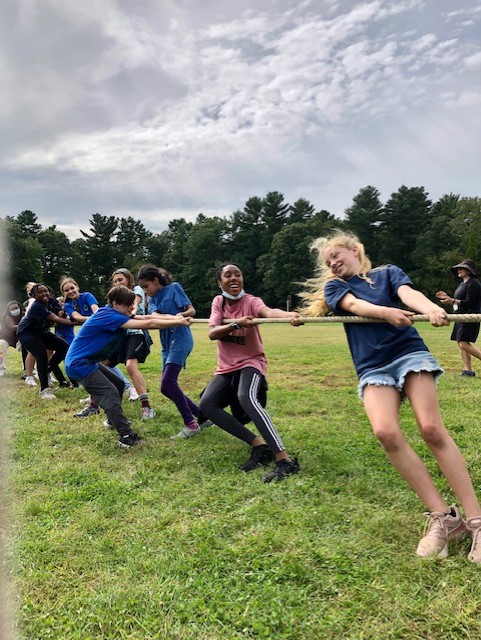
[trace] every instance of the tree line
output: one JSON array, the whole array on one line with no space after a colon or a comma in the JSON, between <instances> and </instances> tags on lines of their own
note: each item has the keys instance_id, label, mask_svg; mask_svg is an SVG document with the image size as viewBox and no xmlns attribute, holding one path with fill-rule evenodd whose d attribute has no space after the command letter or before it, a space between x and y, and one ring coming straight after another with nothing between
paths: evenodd
<instances>
[{"instance_id":1,"label":"tree line","mask_svg":"<svg viewBox=\"0 0 481 640\"><path fill-rule=\"evenodd\" d=\"M126 267L135 275L140 265L148 262L165 268L183 285L198 312L198 317L208 317L212 297L218 292L212 276L217 265L227 261L239 264L244 272L246 290L262 297L269 306L286 307L287 296L292 296L292 307L296 306L303 281L313 275L314 258L309 249L312 240L336 229L349 229L358 235L374 265L393 263L404 269L422 292L432 299L436 289L452 290L456 282L448 268L464 258L471 258L481 267L481 198L449 194L432 203L423 187L407 187L403 185L383 204L378 190L372 186L362 187L340 219L326 210L317 210L308 200L301 198L292 204L285 202L283 194L277 191L268 192L265 197L250 197L242 208L225 217L208 217L200 213L193 223L181 218L172 220L165 231L153 233L134 217L120 218L95 213L89 221L89 230L81 230L82 237L72 241L54 225L43 229L35 213L29 210L0 219L2 232L7 240L8 254L5 261L10 297L22 301L25 297L25 284L29 281L45 282L57 292L60 276L69 275L79 282L81 291L91 291L101 303L110 285L111 274L116 268Z\"/></svg>"}]
</instances>

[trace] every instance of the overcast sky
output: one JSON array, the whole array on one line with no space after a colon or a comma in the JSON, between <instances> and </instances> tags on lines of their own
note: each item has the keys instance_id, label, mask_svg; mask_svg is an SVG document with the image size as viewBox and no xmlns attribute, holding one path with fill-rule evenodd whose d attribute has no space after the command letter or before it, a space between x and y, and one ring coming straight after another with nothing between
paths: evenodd
<instances>
[{"instance_id":1,"label":"overcast sky","mask_svg":"<svg viewBox=\"0 0 481 640\"><path fill-rule=\"evenodd\" d=\"M0 217L33 209L43 227L54 224L74 239L94 213L141 219L148 229L159 233L173 217L194 220L198 213L227 216L251 198L277 189L291 203L302 197L340 217L361 187L372 185L379 189L383 202L402 185L424 186L434 201L449 192L480 197L481 11L479 0L135 0L3 0L0 30L0 135Z\"/></svg>"}]
</instances>

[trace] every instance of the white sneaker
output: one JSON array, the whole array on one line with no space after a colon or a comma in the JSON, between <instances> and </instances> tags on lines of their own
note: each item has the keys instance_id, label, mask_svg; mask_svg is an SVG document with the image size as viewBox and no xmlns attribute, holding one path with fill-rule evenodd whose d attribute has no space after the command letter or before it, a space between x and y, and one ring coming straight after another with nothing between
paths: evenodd
<instances>
[{"instance_id":1,"label":"white sneaker","mask_svg":"<svg viewBox=\"0 0 481 640\"><path fill-rule=\"evenodd\" d=\"M80 405L81 404L90 404L91 398L90 396L87 397L79 400Z\"/></svg>"},{"instance_id":2,"label":"white sneaker","mask_svg":"<svg viewBox=\"0 0 481 640\"><path fill-rule=\"evenodd\" d=\"M36 386L36 382L34 377L32 376L27 376L25 379L25 384L28 386Z\"/></svg>"},{"instance_id":3,"label":"white sneaker","mask_svg":"<svg viewBox=\"0 0 481 640\"><path fill-rule=\"evenodd\" d=\"M127 389L127 394L129 401L134 401L138 399L139 397L139 395L136 390L134 386L132 386Z\"/></svg>"},{"instance_id":4,"label":"white sneaker","mask_svg":"<svg viewBox=\"0 0 481 640\"><path fill-rule=\"evenodd\" d=\"M201 430L199 426L195 429L190 429L189 427L185 426L178 433L170 437L170 439L176 440L177 439L187 439L195 436L199 434Z\"/></svg>"},{"instance_id":5,"label":"white sneaker","mask_svg":"<svg viewBox=\"0 0 481 640\"><path fill-rule=\"evenodd\" d=\"M153 419L156 415L154 410L150 407L143 407L141 411L141 419L144 420Z\"/></svg>"},{"instance_id":6,"label":"white sneaker","mask_svg":"<svg viewBox=\"0 0 481 640\"><path fill-rule=\"evenodd\" d=\"M39 392L39 396L43 399L48 400L55 400L57 399L55 395L52 390L49 387Z\"/></svg>"}]
</instances>

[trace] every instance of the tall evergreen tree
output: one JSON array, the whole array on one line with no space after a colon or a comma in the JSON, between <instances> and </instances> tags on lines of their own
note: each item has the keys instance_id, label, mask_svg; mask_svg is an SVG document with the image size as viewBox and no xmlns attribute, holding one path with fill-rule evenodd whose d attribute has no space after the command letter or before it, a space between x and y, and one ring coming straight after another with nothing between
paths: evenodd
<instances>
[{"instance_id":1,"label":"tall evergreen tree","mask_svg":"<svg viewBox=\"0 0 481 640\"><path fill-rule=\"evenodd\" d=\"M187 243L192 230L193 224L182 218L170 221L168 227L167 232L169 243L169 248L164 256L165 262L156 266L161 266L171 272L178 281L183 282L183 270L188 258L187 251Z\"/></svg>"},{"instance_id":2,"label":"tall evergreen tree","mask_svg":"<svg viewBox=\"0 0 481 640\"><path fill-rule=\"evenodd\" d=\"M129 217L120 219L116 234L115 251L116 249L116 260L119 265L123 265L130 269L138 266L146 262L149 252L147 244L148 239L152 236L152 232L148 231L142 222L130 216Z\"/></svg>"},{"instance_id":3,"label":"tall evergreen tree","mask_svg":"<svg viewBox=\"0 0 481 640\"><path fill-rule=\"evenodd\" d=\"M209 317L211 299L218 291L213 278L215 267L226 259L224 240L227 228L227 221L219 217L208 218L199 214L189 236L186 247L187 258L182 273L182 279L181 283L190 297L199 317Z\"/></svg>"},{"instance_id":4,"label":"tall evergreen tree","mask_svg":"<svg viewBox=\"0 0 481 640\"><path fill-rule=\"evenodd\" d=\"M385 205L381 218L381 223L379 233L380 246L379 261L383 263L393 263L404 269L408 274L417 267L412 256L418 236L430 225L431 203L423 186L410 188L402 185L397 192L393 193Z\"/></svg>"},{"instance_id":5,"label":"tall evergreen tree","mask_svg":"<svg viewBox=\"0 0 481 640\"><path fill-rule=\"evenodd\" d=\"M378 263L378 244L377 237L383 208L379 192L374 186L366 186L359 191L357 195L353 198L353 204L345 210L347 228L358 236L361 241L364 245L367 253L374 265Z\"/></svg>"},{"instance_id":6,"label":"tall evergreen tree","mask_svg":"<svg viewBox=\"0 0 481 640\"><path fill-rule=\"evenodd\" d=\"M85 240L84 244L86 265L88 269L89 276L87 285L90 291L96 296L102 296L105 289L108 285L110 277L116 265L115 239L118 226L118 219L114 216L105 216L95 213L90 221L90 233L85 232L81 229L81 233Z\"/></svg>"},{"instance_id":7,"label":"tall evergreen tree","mask_svg":"<svg viewBox=\"0 0 481 640\"><path fill-rule=\"evenodd\" d=\"M43 249L42 264L43 273L42 280L51 287L56 293L59 289L59 280L62 275L71 273L73 262L73 253L71 244L67 235L59 230L53 225L43 230L38 233L38 239Z\"/></svg>"},{"instance_id":8,"label":"tall evergreen tree","mask_svg":"<svg viewBox=\"0 0 481 640\"><path fill-rule=\"evenodd\" d=\"M263 239L266 233L266 226L263 220L263 200L257 197L251 197L246 202L244 208L233 213L229 221L227 246L226 247L227 260L238 264L242 269L245 283L251 293L258 295L260 291L256 267L257 260L263 252L264 243Z\"/></svg>"},{"instance_id":9,"label":"tall evergreen tree","mask_svg":"<svg viewBox=\"0 0 481 640\"><path fill-rule=\"evenodd\" d=\"M8 276L5 293L8 293L8 297L21 301L25 300L25 286L28 281L41 282L43 274L42 263L44 251L37 237L25 233L25 229L13 217L8 217L1 221L1 231L6 241L5 272Z\"/></svg>"},{"instance_id":10,"label":"tall evergreen tree","mask_svg":"<svg viewBox=\"0 0 481 640\"><path fill-rule=\"evenodd\" d=\"M449 266L458 262L461 257L459 250L461 243L460 232L453 223L459 199L458 195L448 194L443 196L440 200L433 204L428 225L423 232L419 234L412 256L414 267L411 276L417 287L426 295L434 300L436 290L444 290L448 291L452 288L454 281Z\"/></svg>"},{"instance_id":11,"label":"tall evergreen tree","mask_svg":"<svg viewBox=\"0 0 481 640\"><path fill-rule=\"evenodd\" d=\"M309 220L314 215L315 209L313 205L307 200L303 198L299 198L294 204L289 207L289 212L288 223L290 224L300 222L305 222Z\"/></svg>"}]
</instances>

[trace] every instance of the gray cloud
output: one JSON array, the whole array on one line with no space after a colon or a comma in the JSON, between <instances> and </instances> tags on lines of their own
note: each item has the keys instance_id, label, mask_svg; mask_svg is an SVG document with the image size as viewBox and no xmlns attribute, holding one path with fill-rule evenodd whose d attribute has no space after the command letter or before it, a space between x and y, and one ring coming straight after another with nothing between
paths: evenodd
<instances>
[{"instance_id":1,"label":"gray cloud","mask_svg":"<svg viewBox=\"0 0 481 640\"><path fill-rule=\"evenodd\" d=\"M200 211L223 216L242 206L247 198L275 189L283 192L291 203L298 197L308 197L317 208L326 208L340 216L360 187L373 183L387 197L403 183L424 186L437 198L449 190L472 196L477 184L473 167L479 163L479 71L481 53L475 34L481 18L474 0L453 11L447 0L433 4L420 0L345 2L304 2L228 3L212 0L205 2L144 2L131 9L131 3L109 0L102 3L46 0L42 4L21 0L8 5L10 25L1 27L0 80L7 96L0 106L0 178L3 214L15 215L25 207L36 211L41 223L85 229L93 212L147 219L151 230L162 229L170 217L191 217ZM75 226L67 217L74 214Z\"/></svg>"}]
</instances>

